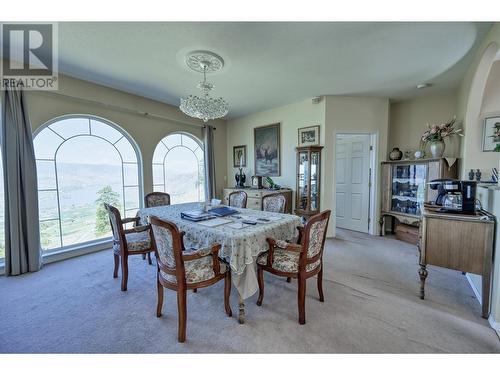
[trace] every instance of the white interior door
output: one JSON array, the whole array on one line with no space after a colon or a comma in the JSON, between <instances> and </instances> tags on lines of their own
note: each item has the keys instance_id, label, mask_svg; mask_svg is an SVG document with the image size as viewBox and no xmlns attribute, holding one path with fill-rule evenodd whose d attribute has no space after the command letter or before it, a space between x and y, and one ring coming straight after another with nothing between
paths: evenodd
<instances>
[{"instance_id":1,"label":"white interior door","mask_svg":"<svg viewBox=\"0 0 500 375\"><path fill-rule=\"evenodd\" d=\"M336 140L336 164L335 168L336 178L336 227L343 228L368 233L370 188L369 184L370 174L370 135L366 134L355 135L339 134Z\"/></svg>"}]
</instances>

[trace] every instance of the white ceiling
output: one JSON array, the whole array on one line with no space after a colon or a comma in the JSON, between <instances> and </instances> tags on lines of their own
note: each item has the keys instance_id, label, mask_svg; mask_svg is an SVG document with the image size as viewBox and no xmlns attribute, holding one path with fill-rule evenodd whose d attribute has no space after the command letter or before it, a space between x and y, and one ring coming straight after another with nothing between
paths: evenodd
<instances>
[{"instance_id":1,"label":"white ceiling","mask_svg":"<svg viewBox=\"0 0 500 375\"><path fill-rule=\"evenodd\" d=\"M199 49L208 49L222 56L227 61L223 71L208 77L216 86L214 95L224 97L230 104L229 117L233 118L320 95L359 95L382 96L400 100L420 95L424 92L444 90L456 87L470 62L473 51L492 25L488 23L361 23L357 22L305 23L204 23L198 22L176 23L59 23L59 71L66 74L175 105L179 105L179 97L197 92L196 85L202 76L186 69L183 62L186 52ZM416 90L415 85L428 81L434 85L427 90Z\"/></svg>"}]
</instances>

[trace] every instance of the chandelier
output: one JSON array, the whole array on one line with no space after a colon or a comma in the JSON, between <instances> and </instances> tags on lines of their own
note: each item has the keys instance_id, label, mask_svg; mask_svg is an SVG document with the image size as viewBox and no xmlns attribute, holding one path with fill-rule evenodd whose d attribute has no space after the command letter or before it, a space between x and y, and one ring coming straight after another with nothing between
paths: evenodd
<instances>
[{"instance_id":1,"label":"chandelier","mask_svg":"<svg viewBox=\"0 0 500 375\"><path fill-rule=\"evenodd\" d=\"M215 72L221 70L224 64L223 58L213 53L206 51L196 51L189 54L186 59L186 64L190 69L203 74L203 81L197 85L201 92L201 96L195 95L190 95L186 98L180 98L180 110L188 116L200 119L205 122L223 117L229 112L229 105L222 97L216 98L210 97L210 92L214 89L214 85L206 80L206 74Z\"/></svg>"}]
</instances>

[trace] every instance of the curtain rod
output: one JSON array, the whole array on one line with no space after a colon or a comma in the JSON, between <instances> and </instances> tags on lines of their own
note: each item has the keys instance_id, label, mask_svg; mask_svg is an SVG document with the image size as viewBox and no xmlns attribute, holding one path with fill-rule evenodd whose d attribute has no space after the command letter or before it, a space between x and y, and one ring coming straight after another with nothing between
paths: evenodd
<instances>
[{"instance_id":1,"label":"curtain rod","mask_svg":"<svg viewBox=\"0 0 500 375\"><path fill-rule=\"evenodd\" d=\"M91 104L117 111L127 113L138 116L149 117L172 122L183 125L194 126L200 126L204 128L207 125L186 122L168 117L165 116L143 111L135 110L120 106L111 104L107 104L100 102L94 100L77 97L57 92L47 91L39 91L35 93L50 96L57 96L61 97L75 101L82 102L87 104ZM213 129L216 130L215 126Z\"/></svg>"}]
</instances>

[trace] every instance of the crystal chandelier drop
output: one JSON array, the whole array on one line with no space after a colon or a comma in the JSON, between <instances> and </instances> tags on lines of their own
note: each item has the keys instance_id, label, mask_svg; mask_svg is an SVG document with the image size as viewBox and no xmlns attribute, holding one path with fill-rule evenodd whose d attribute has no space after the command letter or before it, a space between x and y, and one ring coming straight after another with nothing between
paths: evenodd
<instances>
[{"instance_id":1,"label":"crystal chandelier drop","mask_svg":"<svg viewBox=\"0 0 500 375\"><path fill-rule=\"evenodd\" d=\"M188 67L197 72L203 73L203 81L197 85L201 92L201 96L194 95L190 95L186 98L180 98L180 110L188 116L201 119L205 122L223 117L228 113L229 107L228 103L221 97L217 98L210 97L210 93L213 89L214 85L206 80L206 73L220 70L223 66L223 61L221 57L210 52L206 51L197 51L189 54L186 60Z\"/></svg>"}]
</instances>

